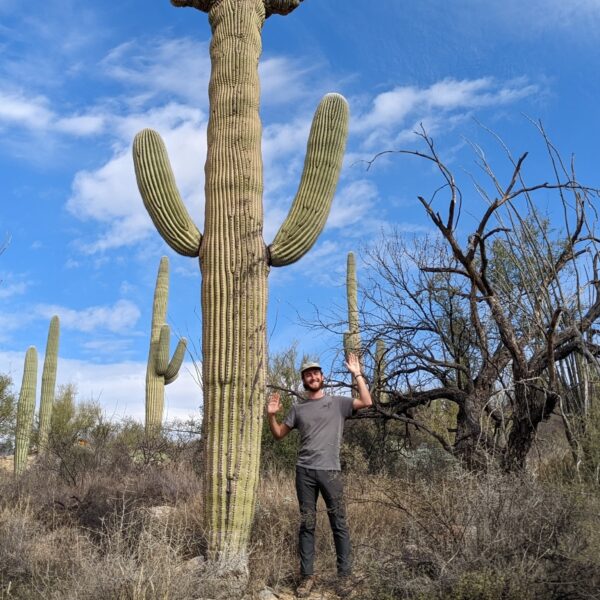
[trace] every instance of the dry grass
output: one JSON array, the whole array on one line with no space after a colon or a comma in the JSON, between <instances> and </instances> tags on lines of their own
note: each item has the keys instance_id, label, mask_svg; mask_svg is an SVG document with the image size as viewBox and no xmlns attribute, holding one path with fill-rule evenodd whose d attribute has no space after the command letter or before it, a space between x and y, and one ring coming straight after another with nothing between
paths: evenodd
<instances>
[{"instance_id":1,"label":"dry grass","mask_svg":"<svg viewBox=\"0 0 600 600\"><path fill-rule=\"evenodd\" d=\"M600 502L596 488L496 474L477 476L457 469L427 470L420 465L399 476L369 476L363 473L347 475L348 512L357 571L366 577L356 596L363 599L430 598L470 599L599 598L600 580ZM78 485L68 485L53 466L38 464L16 483L10 473L0 472L0 599L135 600L208 598L219 577L198 559L203 539L199 518L203 495L197 477L184 453L177 461L145 465L102 461L78 478ZM257 591L268 585L276 589L290 588L297 574L296 537L298 519L292 474L270 473L261 480L251 548L251 589ZM335 574L335 554L325 510L321 503L317 533L317 569L326 585Z\"/></svg>"}]
</instances>

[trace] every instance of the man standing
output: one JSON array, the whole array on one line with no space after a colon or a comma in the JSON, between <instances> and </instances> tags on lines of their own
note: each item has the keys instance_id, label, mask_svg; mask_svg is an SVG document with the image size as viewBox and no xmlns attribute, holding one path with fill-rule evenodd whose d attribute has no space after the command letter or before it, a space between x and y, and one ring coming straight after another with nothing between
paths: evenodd
<instances>
[{"instance_id":1,"label":"man standing","mask_svg":"<svg viewBox=\"0 0 600 600\"><path fill-rule=\"evenodd\" d=\"M301 566L301 580L297 590L297 597L308 597L314 584L314 536L316 520L316 506L319 493L323 494L335 543L339 589L343 593L349 591L351 568L351 548L343 497L343 488L339 455L345 420L356 410L372 406L372 400L356 355L349 353L346 366L357 382L359 398L329 395L324 392L324 378L320 365L314 362L304 363L301 368L301 378L307 394L305 400L292 406L282 424L277 421L276 414L282 409L279 394L275 393L270 396L267 411L270 429L275 439L282 440L292 429L297 428L300 434L300 447L296 468L296 489L301 515L299 534L299 546Z\"/></svg>"}]
</instances>

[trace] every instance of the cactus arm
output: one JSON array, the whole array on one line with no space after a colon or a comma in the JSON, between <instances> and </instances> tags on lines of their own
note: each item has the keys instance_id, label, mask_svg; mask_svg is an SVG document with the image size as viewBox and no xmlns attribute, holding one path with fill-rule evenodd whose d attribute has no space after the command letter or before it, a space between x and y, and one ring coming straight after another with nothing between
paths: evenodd
<instances>
[{"instance_id":1,"label":"cactus arm","mask_svg":"<svg viewBox=\"0 0 600 600\"><path fill-rule=\"evenodd\" d=\"M42 376L40 405L39 416L39 426L38 447L40 454L46 451L50 429L52 412L54 403L58 355L60 322L58 316L54 315L51 320L48 335L45 356Z\"/></svg>"},{"instance_id":2,"label":"cactus arm","mask_svg":"<svg viewBox=\"0 0 600 600\"><path fill-rule=\"evenodd\" d=\"M32 346L26 352L22 382L17 407L17 415L15 435L14 470L15 475L19 475L26 469L31 432L33 421L35 406L37 379L38 358L36 348Z\"/></svg>"},{"instance_id":3,"label":"cactus arm","mask_svg":"<svg viewBox=\"0 0 600 600\"><path fill-rule=\"evenodd\" d=\"M161 326L160 331L158 344L156 348L155 361L155 373L160 376L164 376L167 370L169 362L170 342L170 326L165 324Z\"/></svg>"},{"instance_id":4,"label":"cactus arm","mask_svg":"<svg viewBox=\"0 0 600 600\"><path fill-rule=\"evenodd\" d=\"M136 135L133 144L133 154L136 177L139 190L146 208L152 220L160 234L173 250L185 256L197 257L202 239L200 232L190 217L182 201L175 182L165 146L159 134L151 129L144 129Z\"/></svg>"},{"instance_id":5,"label":"cactus arm","mask_svg":"<svg viewBox=\"0 0 600 600\"><path fill-rule=\"evenodd\" d=\"M287 217L269 248L270 262L272 266L284 266L299 260L312 246L325 225L337 184L342 163L348 131L349 109L346 101L340 94L327 94L320 103L313 119L301 181L290 211Z\"/></svg>"},{"instance_id":6,"label":"cactus arm","mask_svg":"<svg viewBox=\"0 0 600 600\"><path fill-rule=\"evenodd\" d=\"M164 374L165 380L165 385L169 384L177 378L181 366L185 355L187 344L187 340L183 338L179 340L179 341L172 358Z\"/></svg>"}]
</instances>

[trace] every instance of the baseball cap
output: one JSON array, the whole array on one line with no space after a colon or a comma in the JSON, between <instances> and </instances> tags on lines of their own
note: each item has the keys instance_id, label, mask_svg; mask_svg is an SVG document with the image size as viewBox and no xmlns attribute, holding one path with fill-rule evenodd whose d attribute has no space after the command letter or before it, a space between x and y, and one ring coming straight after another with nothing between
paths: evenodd
<instances>
[{"instance_id":1,"label":"baseball cap","mask_svg":"<svg viewBox=\"0 0 600 600\"><path fill-rule=\"evenodd\" d=\"M300 374L302 375L306 370L311 369L317 369L322 370L320 364L317 362L313 362L310 361L303 363L300 369Z\"/></svg>"}]
</instances>

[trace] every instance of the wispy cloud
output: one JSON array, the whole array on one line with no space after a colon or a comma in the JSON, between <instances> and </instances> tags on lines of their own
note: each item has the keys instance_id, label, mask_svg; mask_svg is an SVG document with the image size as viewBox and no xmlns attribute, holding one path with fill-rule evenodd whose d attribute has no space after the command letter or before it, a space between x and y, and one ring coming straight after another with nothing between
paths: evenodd
<instances>
[{"instance_id":1,"label":"wispy cloud","mask_svg":"<svg viewBox=\"0 0 600 600\"><path fill-rule=\"evenodd\" d=\"M303 97L314 95L320 86L315 80L317 76L316 71L316 65L312 64L307 68L306 63L282 56L264 58L259 64L259 75L261 83L261 104L266 106L285 104L299 99ZM309 85L309 79L312 75L312 80Z\"/></svg>"},{"instance_id":2,"label":"wispy cloud","mask_svg":"<svg viewBox=\"0 0 600 600\"><path fill-rule=\"evenodd\" d=\"M409 129L412 133L414 122L428 122L428 132L444 123L449 124L463 114L480 109L505 106L533 95L540 91L538 86L523 79L501 82L489 77L470 80L459 80L447 78L423 88L412 86L399 86L378 95L373 99L369 110L360 114L353 120L352 131L362 138L362 146L366 148L380 147L393 141L404 135Z\"/></svg>"},{"instance_id":3,"label":"wispy cloud","mask_svg":"<svg viewBox=\"0 0 600 600\"><path fill-rule=\"evenodd\" d=\"M4 300L16 296L23 295L27 291L31 284L30 280L23 279L23 276L10 273L0 274L0 299Z\"/></svg>"},{"instance_id":4,"label":"wispy cloud","mask_svg":"<svg viewBox=\"0 0 600 600\"><path fill-rule=\"evenodd\" d=\"M140 316L140 311L134 303L128 300L120 300L111 306L94 306L81 309L74 309L60 305L40 304L35 307L35 313L41 317L48 319L55 315L59 316L62 328L85 332L90 332L100 330L106 330L117 333L133 330Z\"/></svg>"},{"instance_id":5,"label":"wispy cloud","mask_svg":"<svg viewBox=\"0 0 600 600\"><path fill-rule=\"evenodd\" d=\"M365 227L365 220L371 217L372 208L378 195L376 186L371 181L363 180L359 180L350 183L343 187L336 195L330 215L327 221L327 227L333 229L339 229L354 225L361 223L360 231L364 233Z\"/></svg>"},{"instance_id":6,"label":"wispy cloud","mask_svg":"<svg viewBox=\"0 0 600 600\"><path fill-rule=\"evenodd\" d=\"M31 96L24 90L0 90L0 129L17 128L34 133L55 134L61 134L73 137L85 137L102 133L106 126L107 116L99 113L81 113L61 116L52 109L50 99L44 96Z\"/></svg>"},{"instance_id":7,"label":"wispy cloud","mask_svg":"<svg viewBox=\"0 0 600 600\"><path fill-rule=\"evenodd\" d=\"M107 76L119 81L125 86L133 90L137 89L139 94L132 97L132 104L146 103L165 93L171 98L176 98L198 107L207 106L207 91L210 72L210 61L208 51L208 42L200 42L186 38L174 39L151 39L130 41L115 48L102 60L101 66Z\"/></svg>"},{"instance_id":8,"label":"wispy cloud","mask_svg":"<svg viewBox=\"0 0 600 600\"><path fill-rule=\"evenodd\" d=\"M498 0L487 8L491 13L490 18L502 18L508 27L516 33L521 33L521 28L516 28L515 23L527 23L527 35L538 34L549 31L562 31L578 37L584 42L590 38L597 39L600 22L600 2L596 0L578 0L570 2L562 0L530 0L526 3L516 0Z\"/></svg>"}]
</instances>

